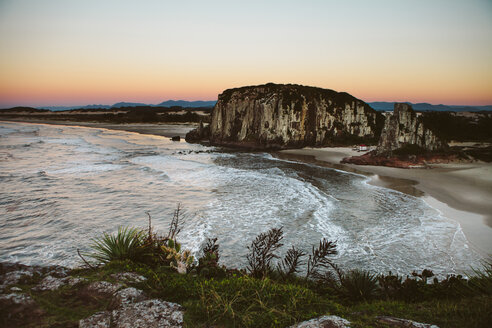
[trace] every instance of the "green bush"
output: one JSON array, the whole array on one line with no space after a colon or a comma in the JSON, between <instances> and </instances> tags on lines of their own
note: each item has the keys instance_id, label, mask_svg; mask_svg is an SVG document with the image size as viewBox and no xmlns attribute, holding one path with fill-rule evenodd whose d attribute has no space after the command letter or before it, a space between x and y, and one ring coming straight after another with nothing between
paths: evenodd
<instances>
[{"instance_id":1,"label":"green bush","mask_svg":"<svg viewBox=\"0 0 492 328\"><path fill-rule=\"evenodd\" d=\"M100 262L105 263L116 260L129 260L137 262L145 255L146 249L144 246L145 238L145 233L139 229L127 227L123 228L121 226L116 234L111 234L103 233L102 237L94 239L91 248L95 251L88 255Z\"/></svg>"},{"instance_id":2,"label":"green bush","mask_svg":"<svg viewBox=\"0 0 492 328\"><path fill-rule=\"evenodd\" d=\"M341 275L339 291L343 296L351 301L366 301L375 298L379 293L378 280L376 276L366 271L359 270L355 269Z\"/></svg>"}]
</instances>

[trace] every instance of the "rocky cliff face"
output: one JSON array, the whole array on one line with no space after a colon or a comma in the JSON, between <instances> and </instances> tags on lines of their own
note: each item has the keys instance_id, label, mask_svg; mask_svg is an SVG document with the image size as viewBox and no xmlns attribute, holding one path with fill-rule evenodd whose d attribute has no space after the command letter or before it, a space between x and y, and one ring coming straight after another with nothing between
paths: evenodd
<instances>
[{"instance_id":1,"label":"rocky cliff face","mask_svg":"<svg viewBox=\"0 0 492 328\"><path fill-rule=\"evenodd\" d=\"M257 86L245 87L226 90L219 96L218 101L212 112L212 117L210 127L210 140L212 144L242 146L256 148L278 148L312 146L323 146L343 143L366 142L378 139L382 127L384 118L365 103L346 93L339 93L332 90L296 85L287 85L268 84Z\"/></svg>"},{"instance_id":2,"label":"rocky cliff face","mask_svg":"<svg viewBox=\"0 0 492 328\"><path fill-rule=\"evenodd\" d=\"M427 151L434 151L446 149L448 144L439 138L429 129L424 126L423 118L413 111L412 107L405 103L398 103L394 105L394 110L393 114L388 114L385 121L384 127L381 134L376 152L378 154L390 153L395 150L412 147Z\"/></svg>"}]
</instances>

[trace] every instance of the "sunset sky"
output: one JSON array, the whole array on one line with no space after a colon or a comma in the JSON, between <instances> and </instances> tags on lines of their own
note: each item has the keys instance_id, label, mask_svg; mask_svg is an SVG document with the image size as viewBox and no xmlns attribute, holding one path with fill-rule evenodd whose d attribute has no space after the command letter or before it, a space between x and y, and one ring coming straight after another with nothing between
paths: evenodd
<instances>
[{"instance_id":1,"label":"sunset sky","mask_svg":"<svg viewBox=\"0 0 492 328\"><path fill-rule=\"evenodd\" d=\"M183 1L25 0L0 0L0 108L22 105L28 106L110 104L121 101L155 103L170 99L201 100L215 100L224 89L270 82L303 84L347 92L366 101L401 101L475 105L492 105L492 0L377 0L233 1Z\"/></svg>"}]
</instances>

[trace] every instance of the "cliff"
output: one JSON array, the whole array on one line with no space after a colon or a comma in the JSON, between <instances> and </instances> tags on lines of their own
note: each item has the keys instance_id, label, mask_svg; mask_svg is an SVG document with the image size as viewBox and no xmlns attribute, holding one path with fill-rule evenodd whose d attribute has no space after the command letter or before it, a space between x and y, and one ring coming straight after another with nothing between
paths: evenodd
<instances>
[{"instance_id":1,"label":"cliff","mask_svg":"<svg viewBox=\"0 0 492 328\"><path fill-rule=\"evenodd\" d=\"M389 114L386 118L376 151L377 155L386 154L390 154L394 151L401 151L406 149L410 151L438 151L447 149L447 143L436 136L434 132L424 125L423 117L419 114L415 113L410 105L405 103L395 103L393 114Z\"/></svg>"},{"instance_id":2,"label":"cliff","mask_svg":"<svg viewBox=\"0 0 492 328\"><path fill-rule=\"evenodd\" d=\"M383 123L383 116L371 108L364 102L346 93L339 93L332 90L296 85L267 84L263 85L229 89L219 95L217 104L213 107L210 128L210 143L218 145L228 145L255 148L282 148L312 146L323 146L361 142L375 142L379 136Z\"/></svg>"}]
</instances>

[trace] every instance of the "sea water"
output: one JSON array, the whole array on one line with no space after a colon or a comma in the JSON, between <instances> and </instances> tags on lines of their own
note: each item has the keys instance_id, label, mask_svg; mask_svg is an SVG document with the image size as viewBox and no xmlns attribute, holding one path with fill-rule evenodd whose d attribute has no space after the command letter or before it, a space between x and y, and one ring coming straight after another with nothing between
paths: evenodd
<instances>
[{"instance_id":1,"label":"sea water","mask_svg":"<svg viewBox=\"0 0 492 328\"><path fill-rule=\"evenodd\" d=\"M95 128L0 122L0 260L36 264L81 265L77 250L88 252L93 239L105 232L112 233L122 226L147 227L149 213L156 231L166 234L177 203L184 209L182 230L178 239L197 256L207 237L217 237L220 248L220 261L229 267L242 268L246 266L247 247L258 234L274 227L282 227L284 232L282 253L293 245L309 253L324 238L336 242L338 251L333 260L343 269L359 268L376 272L410 273L427 267L438 274L465 273L478 264L479 255L471 249L458 223L444 217L420 199L396 191L367 184L367 177L311 164L278 159L267 153L234 151L218 148L172 141L164 137Z\"/></svg>"}]
</instances>

